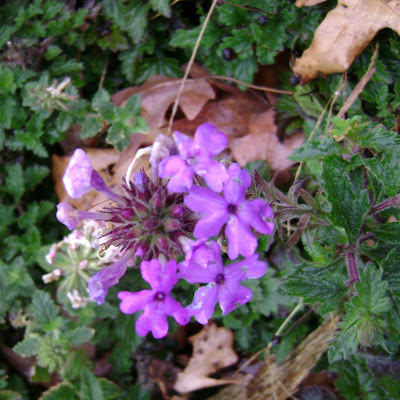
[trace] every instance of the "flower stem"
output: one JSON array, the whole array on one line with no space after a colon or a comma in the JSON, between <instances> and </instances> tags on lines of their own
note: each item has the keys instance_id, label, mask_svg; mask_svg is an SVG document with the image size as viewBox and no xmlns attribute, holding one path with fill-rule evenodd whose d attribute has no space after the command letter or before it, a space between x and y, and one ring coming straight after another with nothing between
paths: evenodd
<instances>
[{"instance_id":1,"label":"flower stem","mask_svg":"<svg viewBox=\"0 0 400 400\"><path fill-rule=\"evenodd\" d=\"M351 286L355 283L360 281L359 276L355 260L354 250L349 250L346 255L347 259L347 264L349 276L349 280L346 282L346 286Z\"/></svg>"}]
</instances>

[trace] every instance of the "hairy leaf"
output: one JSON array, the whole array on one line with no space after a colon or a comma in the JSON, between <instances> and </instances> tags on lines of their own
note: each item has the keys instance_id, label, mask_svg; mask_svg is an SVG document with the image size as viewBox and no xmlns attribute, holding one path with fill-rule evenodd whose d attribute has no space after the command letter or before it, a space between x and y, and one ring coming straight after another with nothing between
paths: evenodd
<instances>
[{"instance_id":1,"label":"hairy leaf","mask_svg":"<svg viewBox=\"0 0 400 400\"><path fill-rule=\"evenodd\" d=\"M350 243L355 243L358 236L365 216L370 208L368 196L366 190L362 190L358 192L354 191L348 174L342 170L326 162L323 168L322 177L324 184L324 188L327 194L330 203L332 207L329 217L334 226L344 228L347 236Z\"/></svg>"}]
</instances>

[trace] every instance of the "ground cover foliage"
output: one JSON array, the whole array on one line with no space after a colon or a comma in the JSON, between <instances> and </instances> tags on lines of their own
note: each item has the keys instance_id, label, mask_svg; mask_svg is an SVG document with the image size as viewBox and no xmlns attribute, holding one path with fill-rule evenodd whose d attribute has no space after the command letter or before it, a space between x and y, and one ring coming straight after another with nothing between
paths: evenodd
<instances>
[{"instance_id":1,"label":"ground cover foliage","mask_svg":"<svg viewBox=\"0 0 400 400\"><path fill-rule=\"evenodd\" d=\"M84 147L94 167L111 186L118 185L139 149L152 144L159 133L167 134L170 111L180 88L184 65L189 61L212 1L98 1L22 0L0 5L0 242L0 399L140 399L163 398L187 399L232 397L251 398L268 393L274 398L325 399L400 399L399 369L400 316L399 171L400 41L396 19L382 26L366 17L365 24L379 32L356 49L346 46L357 32L346 26L349 36L333 42L335 54L347 53L347 64L333 66L312 40L327 40L318 28L324 20L331 41L337 24L346 22L347 15L337 16L338 12L354 13L354 1L300 1L217 1L205 31L172 128L192 136L199 125L210 121L228 136L228 146L222 156L227 162L238 162L252 173L253 182L247 195L267 201L274 213L275 233L258 237L257 254L269 266L263 278L243 282L253 293L253 299L223 317L218 309L205 329L194 321L182 328L169 319L170 330L166 338L140 337L134 332L138 314L126 315L119 310L118 291L148 289L131 267L117 287L111 287L105 303L99 306L88 298L86 280L106 265L91 246L94 233L89 225L84 232L86 240L71 248L74 237L55 219L56 203L68 200L60 178L74 149ZM101 206L105 198L91 193L71 203L80 210ZM398 1L391 0L377 10L385 21L400 13ZM181 281L175 296L185 306L193 299L193 287ZM249 89L246 85L272 86L286 92L280 94ZM141 152L135 169L149 171L148 154ZM280 385L269 388L262 385L263 373L278 379ZM299 379L288 378L293 366ZM220 392L217 385L232 383Z\"/></svg>"}]
</instances>

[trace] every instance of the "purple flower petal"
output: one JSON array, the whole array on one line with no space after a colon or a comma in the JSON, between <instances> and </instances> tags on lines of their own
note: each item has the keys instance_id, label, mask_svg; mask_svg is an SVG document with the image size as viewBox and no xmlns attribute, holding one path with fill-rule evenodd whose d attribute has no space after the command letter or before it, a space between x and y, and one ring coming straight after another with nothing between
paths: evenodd
<instances>
[{"instance_id":1,"label":"purple flower petal","mask_svg":"<svg viewBox=\"0 0 400 400\"><path fill-rule=\"evenodd\" d=\"M142 261L141 266L141 271L143 279L147 281L151 286L154 291L161 291L167 293L169 293L178 280L176 270L177 272L177 267L176 260L171 260L163 267L158 259L153 259L149 261Z\"/></svg>"},{"instance_id":2,"label":"purple flower petal","mask_svg":"<svg viewBox=\"0 0 400 400\"><path fill-rule=\"evenodd\" d=\"M218 273L223 270L223 265L213 264L209 264L207 268L200 267L194 264L190 264L187 266L180 264L179 271L179 277L185 280L190 283L206 283L215 282L215 279Z\"/></svg>"},{"instance_id":3,"label":"purple flower petal","mask_svg":"<svg viewBox=\"0 0 400 400\"><path fill-rule=\"evenodd\" d=\"M225 267L225 273L226 279L244 280L251 279L257 279L261 277L265 274L267 268L266 263L258 260L258 254L253 254L253 255L243 260Z\"/></svg>"},{"instance_id":4,"label":"purple flower petal","mask_svg":"<svg viewBox=\"0 0 400 400\"><path fill-rule=\"evenodd\" d=\"M234 163L229 166L228 171L229 177L224 186L224 196L227 202L230 204L238 205L241 202L245 200L245 195L246 191L251 184L251 177L249 173L246 169L241 169L239 165Z\"/></svg>"},{"instance_id":5,"label":"purple flower petal","mask_svg":"<svg viewBox=\"0 0 400 400\"><path fill-rule=\"evenodd\" d=\"M119 280L125 273L127 266L126 264L127 260L122 259L117 262L109 266L104 268L97 273L89 279L88 284L89 293L91 298L96 301L99 305L104 303L109 288L117 284Z\"/></svg>"},{"instance_id":6,"label":"purple flower petal","mask_svg":"<svg viewBox=\"0 0 400 400\"><path fill-rule=\"evenodd\" d=\"M225 134L218 131L214 124L206 123L199 126L195 132L193 144L195 149L200 149L204 152L206 151L211 156L217 155L221 152L226 148L228 144L228 140Z\"/></svg>"},{"instance_id":7,"label":"purple flower petal","mask_svg":"<svg viewBox=\"0 0 400 400\"><path fill-rule=\"evenodd\" d=\"M68 227L68 229L72 230L76 228L80 220L78 215L78 211L74 208L67 202L62 202L57 205L57 209L56 218L62 223Z\"/></svg>"},{"instance_id":8,"label":"purple flower petal","mask_svg":"<svg viewBox=\"0 0 400 400\"><path fill-rule=\"evenodd\" d=\"M180 156L176 155L165 158L161 161L159 165L159 176L162 178L168 178L179 172L181 169L186 167L187 166L185 162Z\"/></svg>"},{"instance_id":9,"label":"purple flower petal","mask_svg":"<svg viewBox=\"0 0 400 400\"><path fill-rule=\"evenodd\" d=\"M159 176L162 178L167 178L171 177L168 183L167 187L170 192L177 193L189 190L192 185L193 181L193 171L180 156L175 155L167 158L161 161L159 165Z\"/></svg>"},{"instance_id":10,"label":"purple flower petal","mask_svg":"<svg viewBox=\"0 0 400 400\"><path fill-rule=\"evenodd\" d=\"M228 179L228 175L224 166L220 163L213 161L209 161L206 170L203 165L199 164L194 168L196 173L204 178L206 183L209 188L218 193L222 191L224 182ZM200 171L205 171L205 173Z\"/></svg>"},{"instance_id":11,"label":"purple flower petal","mask_svg":"<svg viewBox=\"0 0 400 400\"><path fill-rule=\"evenodd\" d=\"M186 308L190 311L190 315L194 316L197 321L202 324L206 324L211 317L214 311L216 304L218 300L218 288L214 283L210 283L209 285L201 287L195 292L194 297L193 303Z\"/></svg>"},{"instance_id":12,"label":"purple flower petal","mask_svg":"<svg viewBox=\"0 0 400 400\"><path fill-rule=\"evenodd\" d=\"M177 131L172 134L174 138L180 154L185 159L189 158L193 156L192 152L192 148L193 140L187 136Z\"/></svg>"},{"instance_id":13,"label":"purple flower petal","mask_svg":"<svg viewBox=\"0 0 400 400\"><path fill-rule=\"evenodd\" d=\"M270 209L267 203L261 201L256 203L252 202L243 202L238 210L237 216L243 221L246 221L249 225L257 231L264 234L270 234L273 232L274 224L271 222L263 220L262 216L266 215L270 216ZM260 202L264 203L261 206Z\"/></svg>"},{"instance_id":14,"label":"purple flower petal","mask_svg":"<svg viewBox=\"0 0 400 400\"><path fill-rule=\"evenodd\" d=\"M228 221L229 217L228 213L222 212L218 212L220 213L215 213L204 217L199 220L196 224L193 233L196 238L209 238L218 234L224 224Z\"/></svg>"},{"instance_id":15,"label":"purple flower petal","mask_svg":"<svg viewBox=\"0 0 400 400\"><path fill-rule=\"evenodd\" d=\"M133 292L123 291L118 293L118 298L122 301L120 305L120 309L123 313L128 314L132 314L138 311L143 309L151 300L154 296L153 290L143 290L139 292Z\"/></svg>"},{"instance_id":16,"label":"purple flower petal","mask_svg":"<svg viewBox=\"0 0 400 400\"><path fill-rule=\"evenodd\" d=\"M144 312L138 319L136 323L136 331L139 336L145 336L150 330L155 338L158 339L165 337L168 331L168 322L165 313L159 311L153 307L149 306L145 308Z\"/></svg>"},{"instance_id":17,"label":"purple flower petal","mask_svg":"<svg viewBox=\"0 0 400 400\"><path fill-rule=\"evenodd\" d=\"M193 211L209 214L213 213L226 212L227 203L224 199L216 193L211 190L207 188L195 186L190 190L189 194L185 197L184 202L187 207Z\"/></svg>"},{"instance_id":18,"label":"purple flower petal","mask_svg":"<svg viewBox=\"0 0 400 400\"><path fill-rule=\"evenodd\" d=\"M257 247L257 240L251 231L247 224L243 223L240 219L235 216L231 216L227 224L225 229L225 233L228 239L228 257L233 260L237 258L239 254L245 257L249 257L253 254Z\"/></svg>"},{"instance_id":19,"label":"purple flower petal","mask_svg":"<svg viewBox=\"0 0 400 400\"><path fill-rule=\"evenodd\" d=\"M189 322L190 318L190 314L188 310L185 308L178 302L170 296L167 296L164 301L164 310L166 314L171 316L175 319L177 323L181 325L185 325Z\"/></svg>"},{"instance_id":20,"label":"purple flower petal","mask_svg":"<svg viewBox=\"0 0 400 400\"><path fill-rule=\"evenodd\" d=\"M220 286L219 291L219 303L224 315L228 314L235 309L238 305L242 305L251 300L253 294L251 290L239 284L238 286L230 284L225 284Z\"/></svg>"},{"instance_id":21,"label":"purple flower petal","mask_svg":"<svg viewBox=\"0 0 400 400\"><path fill-rule=\"evenodd\" d=\"M167 185L167 189L172 193L176 193L188 191L192 187L193 181L193 170L185 166L177 173L171 177Z\"/></svg>"},{"instance_id":22,"label":"purple flower petal","mask_svg":"<svg viewBox=\"0 0 400 400\"><path fill-rule=\"evenodd\" d=\"M69 196L73 198L79 198L86 193L92 189L91 183L92 169L90 161L83 149L76 149L71 158L64 174L62 180Z\"/></svg>"},{"instance_id":23,"label":"purple flower petal","mask_svg":"<svg viewBox=\"0 0 400 400\"><path fill-rule=\"evenodd\" d=\"M259 213L260 217L264 219L268 218L272 218L275 216L274 215L270 206L264 200L260 199L256 199L249 202L253 205L254 205Z\"/></svg>"},{"instance_id":24,"label":"purple flower petal","mask_svg":"<svg viewBox=\"0 0 400 400\"><path fill-rule=\"evenodd\" d=\"M206 268L211 262L216 263L222 263L220 246L214 241L206 242L207 239L200 239L196 241L191 241L190 240L191 244L188 248L186 243L186 250L185 248L186 257L183 264L187 266L190 264L194 264L202 268Z\"/></svg>"},{"instance_id":25,"label":"purple flower petal","mask_svg":"<svg viewBox=\"0 0 400 400\"><path fill-rule=\"evenodd\" d=\"M167 262L165 266L163 266L160 276L162 281L161 280L160 290L166 293L169 293L178 281L177 272L177 263L175 259L171 259L171 260Z\"/></svg>"}]
</instances>

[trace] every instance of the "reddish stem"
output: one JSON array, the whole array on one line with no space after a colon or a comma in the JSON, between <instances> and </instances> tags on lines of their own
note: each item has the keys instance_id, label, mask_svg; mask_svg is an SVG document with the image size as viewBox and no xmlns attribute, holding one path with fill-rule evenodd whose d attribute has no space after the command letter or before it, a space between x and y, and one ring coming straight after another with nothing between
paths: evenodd
<instances>
[{"instance_id":1,"label":"reddish stem","mask_svg":"<svg viewBox=\"0 0 400 400\"><path fill-rule=\"evenodd\" d=\"M355 283L360 281L359 276L355 260L354 251L355 250L349 250L347 253L347 264L349 276L349 280L346 282L346 286L351 286Z\"/></svg>"}]
</instances>

